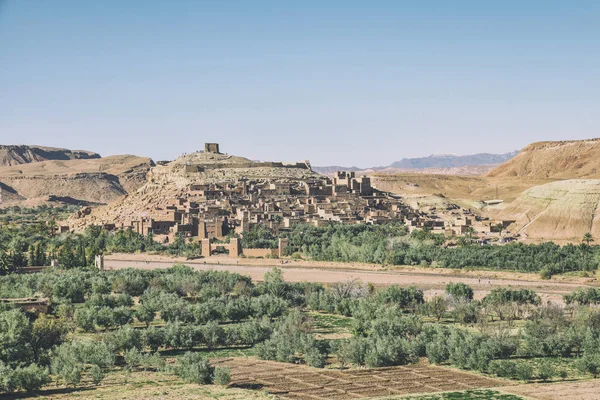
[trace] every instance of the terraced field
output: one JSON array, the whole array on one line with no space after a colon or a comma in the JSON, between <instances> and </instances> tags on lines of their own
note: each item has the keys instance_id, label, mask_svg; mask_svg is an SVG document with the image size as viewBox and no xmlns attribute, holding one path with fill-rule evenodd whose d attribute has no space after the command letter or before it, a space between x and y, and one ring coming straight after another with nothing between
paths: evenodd
<instances>
[{"instance_id":1,"label":"terraced field","mask_svg":"<svg viewBox=\"0 0 600 400\"><path fill-rule=\"evenodd\" d=\"M331 399L335 400L362 399L387 396L450 391L458 391L503 386L502 381L442 368L418 365L346 371L330 370L320 370L298 365L247 359L229 358L214 361L216 365L222 365L231 367L232 382L230 386L240 388L262 390L284 399L313 400Z\"/></svg>"}]
</instances>

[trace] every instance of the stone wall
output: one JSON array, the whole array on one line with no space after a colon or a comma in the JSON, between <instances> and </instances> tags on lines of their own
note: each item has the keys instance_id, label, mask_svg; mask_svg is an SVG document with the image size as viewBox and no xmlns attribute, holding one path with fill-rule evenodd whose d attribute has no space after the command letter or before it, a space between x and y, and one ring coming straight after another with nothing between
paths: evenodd
<instances>
[{"instance_id":1,"label":"stone wall","mask_svg":"<svg viewBox=\"0 0 600 400\"><path fill-rule=\"evenodd\" d=\"M269 257L277 255L277 249L270 249L250 248L244 248L241 253L247 257L265 257L269 256Z\"/></svg>"}]
</instances>

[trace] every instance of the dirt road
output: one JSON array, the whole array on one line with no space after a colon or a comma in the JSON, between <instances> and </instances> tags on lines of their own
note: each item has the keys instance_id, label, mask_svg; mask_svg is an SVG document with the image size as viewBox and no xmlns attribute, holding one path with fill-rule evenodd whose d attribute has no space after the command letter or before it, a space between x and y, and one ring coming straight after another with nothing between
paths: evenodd
<instances>
[{"instance_id":1,"label":"dirt road","mask_svg":"<svg viewBox=\"0 0 600 400\"><path fill-rule=\"evenodd\" d=\"M428 297L442 294L447 283L452 282L462 282L474 287L476 298L483 298L492 288L499 287L527 288L535 290L541 297L543 301L550 300L556 302L562 302L562 296L582 286L582 284L551 281L531 281L518 279L494 278L492 273L487 276L460 276L438 273L434 269L426 272L419 270L412 271L404 269L400 271L345 269L338 267L334 268L302 267L279 264L279 260L272 260L272 264L277 266L283 270L285 280L291 282L301 282L305 281L325 283L332 283L356 279L376 285L387 285L396 284L405 286L414 285L424 290ZM223 258L223 263L212 258L208 260L186 260L185 264L197 270L220 270L238 273L249 276L256 281L262 281L264 274L273 267L265 265L239 265L239 260ZM157 256L134 255L136 256L112 255L105 258L105 269L110 270L129 268L148 269L167 268L180 261Z\"/></svg>"}]
</instances>

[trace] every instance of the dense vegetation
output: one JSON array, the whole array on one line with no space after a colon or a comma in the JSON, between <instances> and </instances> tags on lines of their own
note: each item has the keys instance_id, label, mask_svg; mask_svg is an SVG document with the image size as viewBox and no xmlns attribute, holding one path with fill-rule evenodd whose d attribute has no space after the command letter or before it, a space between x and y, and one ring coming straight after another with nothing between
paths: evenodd
<instances>
[{"instance_id":1,"label":"dense vegetation","mask_svg":"<svg viewBox=\"0 0 600 400\"><path fill-rule=\"evenodd\" d=\"M594 306L600 303L600 290L590 288L578 290L565 296L565 306L544 304L533 290L493 289L482 301L474 300L473 289L463 283L449 284L444 295L426 300L422 290L395 286L379 289L352 280L330 285L285 282L279 269L267 273L263 283L255 284L248 277L224 272L197 272L180 265L168 270L101 272L91 267L95 255L106 252L160 252L191 256L200 255L200 247L179 237L167 246L126 229L110 233L93 226L81 234L55 234L53 225L34 221L26 224L4 224L0 229L0 299L39 297L49 299L51 310L47 315L25 312L10 302L0 303L0 392L37 390L53 380L74 387L84 382L98 383L108 374L120 369L162 371L174 374L186 382L227 384L230 378L228 369L213 369L203 353L247 349L260 358L323 367L332 359L338 367L357 366L377 367L408 364L424 357L432 362L523 381L571 377L574 370L593 376L600 375L600 312ZM563 272L597 270L600 248L586 243L576 246L507 244L500 246L479 246L464 238L451 247L442 236L425 231L407 232L403 225L388 224L379 226L363 225L297 226L278 235L260 225L243 238L245 247L276 247L279 236L289 238L288 255L328 261L352 261L382 264L402 264L454 268L486 268L538 272L545 276ZM344 338L318 339L315 335L322 314L346 324ZM27 275L10 273L21 267L48 264L49 259L56 259L62 269ZM165 354L178 354L176 363L167 363Z\"/></svg>"},{"instance_id":2,"label":"dense vegetation","mask_svg":"<svg viewBox=\"0 0 600 400\"><path fill-rule=\"evenodd\" d=\"M290 239L289 255L299 251L306 257L317 260L400 265L415 265L454 268L473 268L530 272L539 272L548 277L554 274L576 271L596 271L600 261L600 246L592 246L588 244L559 246L550 242L537 245L533 244L514 243L503 245L474 245L469 238L460 238L456 246L444 246L445 240L443 235L421 230L415 230L409 235L403 225L390 224L382 225L349 225L335 224L324 227L316 227L309 225L297 225L290 231L281 234Z\"/></svg>"},{"instance_id":3,"label":"dense vegetation","mask_svg":"<svg viewBox=\"0 0 600 400\"><path fill-rule=\"evenodd\" d=\"M23 225L10 224L0 227L0 275L14 271L21 267L49 265L52 259L57 260L61 267L66 269L77 268L84 266L93 266L95 256L102 253L113 252L133 253L138 252L155 252L192 257L200 255L202 246L197 242L189 242L178 236L171 244L166 245L155 242L152 235L144 236L130 230L118 230L114 232L109 232L98 227L90 227L80 234L67 233L55 235L52 224L39 223Z\"/></svg>"},{"instance_id":4,"label":"dense vegetation","mask_svg":"<svg viewBox=\"0 0 600 400\"><path fill-rule=\"evenodd\" d=\"M334 224L318 228L308 224L299 224L288 230L284 230L278 235L266 226L258 224L242 237L242 246L254 248L277 248L278 237L288 238L290 244L286 251L288 256L300 257L323 261L357 262L385 265L415 265L458 269L465 268L536 272L547 278L555 274L577 271L596 271L600 261L600 246L591 245L589 240L585 240L579 245L559 246L550 242L537 245L531 244L513 243L502 245L477 245L468 235L449 242L443 235L417 229L409 235L405 226L401 224L367 225L354 225ZM6 209L2 211L9 222L0 228L0 275L25 266L36 266L48 264L50 259L56 259L62 267L67 269L87 265L93 265L94 256L100 253L119 252L156 252L191 257L201 256L201 245L178 236L171 244L161 244L154 241L152 235L144 236L129 230L105 231L98 227L90 227L81 234L54 234L54 216L63 214L70 209L41 207L36 209ZM21 218L25 215L31 217L26 224Z\"/></svg>"},{"instance_id":5,"label":"dense vegetation","mask_svg":"<svg viewBox=\"0 0 600 400\"><path fill-rule=\"evenodd\" d=\"M268 339L274 328L273 319L285 313L298 298L282 298L272 294L269 282L255 287L248 277L216 271L198 273L184 266L177 266L168 270L158 271L141 271L129 270L112 273L73 270L27 275L11 274L0 279L0 293L3 298L19 298L25 296L43 296L51 299L52 310L51 314L30 314L12 306L11 302L1 303L0 320L0 391L34 390L49 382L51 376L68 385L77 386L85 375L97 384L116 364L131 369L167 370L179 375L186 382L209 383L216 377L223 382L227 371L215 371L202 356L190 353L184 356L176 366L168 365L157 351L247 347ZM95 340L85 336L85 332L94 334Z\"/></svg>"},{"instance_id":6,"label":"dense vegetation","mask_svg":"<svg viewBox=\"0 0 600 400\"><path fill-rule=\"evenodd\" d=\"M25 312L8 302L0 304L0 391L36 390L53 380L75 387L83 381L98 383L114 369L164 371L178 375L186 382L227 384L230 371L214 369L202 353L230 349L251 349L259 358L324 367L332 356L339 367L356 366L378 367L409 364L425 356L430 362L526 381L533 379L547 380L569 374L566 368L557 367L555 360L571 360L571 366L593 376L600 374L600 311L589 306L598 295L594 290L579 291L566 296L567 307L542 303L534 291L496 288L480 301L473 300L473 289L463 284L449 284L444 295L427 300L418 288L393 286L380 289L354 281L342 282L325 287L318 284L284 282L280 269L274 269L265 275L265 281L256 285L248 277L220 271L197 272L180 264L167 270L127 270L108 272L81 269L59 270L27 275L11 274L0 277L0 298L47 297L53 306L47 315ZM318 324L314 315L329 315L346 320L349 337L342 339L317 339L314 332ZM167 363L165 355L180 352L176 363Z\"/></svg>"}]
</instances>

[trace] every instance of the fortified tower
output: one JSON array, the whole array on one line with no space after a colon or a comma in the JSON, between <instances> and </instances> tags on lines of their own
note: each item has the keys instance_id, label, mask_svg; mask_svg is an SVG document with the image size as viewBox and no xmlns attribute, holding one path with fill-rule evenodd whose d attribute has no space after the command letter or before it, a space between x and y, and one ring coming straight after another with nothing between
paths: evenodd
<instances>
[{"instance_id":1,"label":"fortified tower","mask_svg":"<svg viewBox=\"0 0 600 400\"><path fill-rule=\"evenodd\" d=\"M219 148L219 144L217 143L205 143L205 153L213 153L220 154Z\"/></svg>"}]
</instances>

